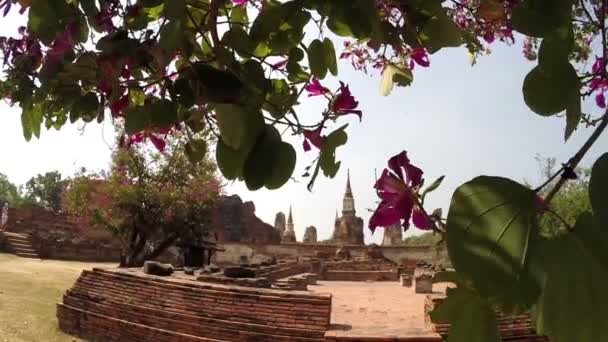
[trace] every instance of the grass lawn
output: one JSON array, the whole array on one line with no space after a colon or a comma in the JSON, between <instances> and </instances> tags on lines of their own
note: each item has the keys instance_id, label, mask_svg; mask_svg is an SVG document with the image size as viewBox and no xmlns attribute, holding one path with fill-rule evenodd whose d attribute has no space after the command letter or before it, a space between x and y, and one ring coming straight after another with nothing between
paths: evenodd
<instances>
[{"instance_id":1,"label":"grass lawn","mask_svg":"<svg viewBox=\"0 0 608 342\"><path fill-rule=\"evenodd\" d=\"M56 304L61 298L63 293L71 287L83 269L89 269L95 266L115 266L115 264L101 264L20 258L14 255L0 253L0 342L52 342L79 341L74 338L60 332L57 326L56 315Z\"/></svg>"}]
</instances>

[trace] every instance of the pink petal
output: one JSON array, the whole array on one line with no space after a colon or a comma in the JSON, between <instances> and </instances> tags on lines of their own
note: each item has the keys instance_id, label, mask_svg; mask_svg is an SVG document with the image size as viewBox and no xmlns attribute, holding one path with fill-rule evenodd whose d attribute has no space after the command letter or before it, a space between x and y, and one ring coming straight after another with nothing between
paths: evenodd
<instances>
[{"instance_id":1,"label":"pink petal","mask_svg":"<svg viewBox=\"0 0 608 342\"><path fill-rule=\"evenodd\" d=\"M410 164L410 160L407 156L407 152L405 150L394 156L389 159L388 164L389 168L400 178L404 181L404 177L402 169L405 169L406 166Z\"/></svg>"},{"instance_id":2,"label":"pink petal","mask_svg":"<svg viewBox=\"0 0 608 342\"><path fill-rule=\"evenodd\" d=\"M413 211L412 219L413 225L422 230L428 230L432 229L430 221L428 217L421 209L417 208L416 207Z\"/></svg>"},{"instance_id":3,"label":"pink petal","mask_svg":"<svg viewBox=\"0 0 608 342\"><path fill-rule=\"evenodd\" d=\"M152 134L149 137L150 140L159 151L162 152L165 150L166 144L164 140Z\"/></svg>"},{"instance_id":4,"label":"pink petal","mask_svg":"<svg viewBox=\"0 0 608 342\"><path fill-rule=\"evenodd\" d=\"M400 216L398 212L394 208L386 207L381 203L373 214L370 218L368 226L372 233L375 231L376 227L384 227L392 225L400 221Z\"/></svg>"},{"instance_id":5,"label":"pink petal","mask_svg":"<svg viewBox=\"0 0 608 342\"><path fill-rule=\"evenodd\" d=\"M303 148L305 152L307 152L311 150L311 147L307 139L305 138L303 142Z\"/></svg>"},{"instance_id":6,"label":"pink petal","mask_svg":"<svg viewBox=\"0 0 608 342\"><path fill-rule=\"evenodd\" d=\"M604 93L602 92L598 94L597 94L595 99L597 106L601 108L605 108L606 107L606 103Z\"/></svg>"}]
</instances>

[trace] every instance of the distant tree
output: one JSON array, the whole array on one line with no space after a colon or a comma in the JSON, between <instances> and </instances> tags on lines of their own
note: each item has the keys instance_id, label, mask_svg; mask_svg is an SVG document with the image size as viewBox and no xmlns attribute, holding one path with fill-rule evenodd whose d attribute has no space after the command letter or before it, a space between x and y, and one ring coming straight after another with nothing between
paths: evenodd
<instances>
[{"instance_id":1,"label":"distant tree","mask_svg":"<svg viewBox=\"0 0 608 342\"><path fill-rule=\"evenodd\" d=\"M581 212L591 211L591 205L589 199L589 184L591 173L590 168L578 168L569 176L576 179L571 179L563 186L561 191L556 195L547 209L549 213L545 214L540 222L542 233L547 236L552 236L561 234L566 232L568 227L573 227L577 219ZM541 176L544 180L548 180L557 172L557 163L555 158L548 158L536 157L540 167ZM551 186L559 179L555 179L550 182L550 186L544 188L539 194L541 197L545 197Z\"/></svg>"},{"instance_id":2,"label":"distant tree","mask_svg":"<svg viewBox=\"0 0 608 342\"><path fill-rule=\"evenodd\" d=\"M25 186L25 201L51 210L57 211L61 209L62 203L61 197L66 181L62 179L62 175L57 171L54 171L43 174L39 174L28 181Z\"/></svg>"},{"instance_id":3,"label":"distant tree","mask_svg":"<svg viewBox=\"0 0 608 342\"><path fill-rule=\"evenodd\" d=\"M210 210L221 191L222 186L218 178L215 164L205 156L194 162L188 161L196 158L205 147L204 140L198 140L199 151L194 151L192 143L186 144L185 137L179 135L168 140L163 152L154 151L143 147L120 148L114 153L111 168L107 176L95 178L90 175L79 175L72 180L66 195L67 206L72 213L91 216L94 224L107 228L121 240L123 247L121 266L126 267L141 266L145 261L156 258L176 242L200 243L207 235L209 231Z\"/></svg>"},{"instance_id":4,"label":"distant tree","mask_svg":"<svg viewBox=\"0 0 608 342\"><path fill-rule=\"evenodd\" d=\"M401 243L406 246L434 246L441 242L442 236L439 234L431 232L428 232L423 234L410 236L406 238Z\"/></svg>"},{"instance_id":5,"label":"distant tree","mask_svg":"<svg viewBox=\"0 0 608 342\"><path fill-rule=\"evenodd\" d=\"M8 178L5 174L0 173L0 207L6 203L10 206L15 206L21 202L21 197L17 186L10 182Z\"/></svg>"}]
</instances>

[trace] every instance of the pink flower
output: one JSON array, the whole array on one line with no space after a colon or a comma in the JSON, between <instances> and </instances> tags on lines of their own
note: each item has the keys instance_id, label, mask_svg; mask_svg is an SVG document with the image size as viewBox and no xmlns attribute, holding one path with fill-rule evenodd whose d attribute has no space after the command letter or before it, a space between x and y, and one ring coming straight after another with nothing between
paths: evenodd
<instances>
[{"instance_id":1,"label":"pink flower","mask_svg":"<svg viewBox=\"0 0 608 342\"><path fill-rule=\"evenodd\" d=\"M318 79L313 79L310 84L308 84L305 88L305 90L309 93L308 96L310 97L314 96L323 95L330 92L330 90L323 86L321 84Z\"/></svg>"},{"instance_id":2,"label":"pink flower","mask_svg":"<svg viewBox=\"0 0 608 342\"><path fill-rule=\"evenodd\" d=\"M409 227L410 220L412 220L415 226L421 229L430 229L430 221L428 217L421 208L416 207L415 196L421 185L423 172L417 167L411 164L406 152L407 151L403 151L390 159L388 163L388 169L384 169L382 175L378 180L374 186L381 201L376 210L371 217L369 223L369 228L373 233L377 227L385 227L397 223L401 223L405 228Z\"/></svg>"},{"instance_id":3,"label":"pink flower","mask_svg":"<svg viewBox=\"0 0 608 342\"><path fill-rule=\"evenodd\" d=\"M272 65L272 69L275 70L280 70L284 69L286 65L287 65L289 61L288 59L285 59L273 64Z\"/></svg>"},{"instance_id":4,"label":"pink flower","mask_svg":"<svg viewBox=\"0 0 608 342\"><path fill-rule=\"evenodd\" d=\"M119 99L111 104L110 107L113 118L118 116L122 113L124 109L128 107L129 103L129 99L128 95L124 95Z\"/></svg>"},{"instance_id":5,"label":"pink flower","mask_svg":"<svg viewBox=\"0 0 608 342\"><path fill-rule=\"evenodd\" d=\"M606 104L605 97L603 92L601 92L597 94L595 100L598 107L602 108L606 108Z\"/></svg>"},{"instance_id":6,"label":"pink flower","mask_svg":"<svg viewBox=\"0 0 608 342\"><path fill-rule=\"evenodd\" d=\"M423 67L429 67L430 65L430 61L427 53L425 49L423 48L416 48L411 51L410 56L413 61L417 64ZM411 69L413 69L413 63L411 63Z\"/></svg>"},{"instance_id":7,"label":"pink flower","mask_svg":"<svg viewBox=\"0 0 608 342\"><path fill-rule=\"evenodd\" d=\"M333 111L338 115L356 114L361 121L362 114L362 110L357 110L358 103L352 95L349 89L349 87L342 82L340 82L340 88L338 93L331 107L332 111Z\"/></svg>"},{"instance_id":8,"label":"pink flower","mask_svg":"<svg viewBox=\"0 0 608 342\"><path fill-rule=\"evenodd\" d=\"M248 0L233 0L233 4L236 6L245 6L247 4Z\"/></svg>"},{"instance_id":9,"label":"pink flower","mask_svg":"<svg viewBox=\"0 0 608 342\"><path fill-rule=\"evenodd\" d=\"M304 130L303 134L304 136L303 148L305 152L309 152L311 148L311 144L320 150L325 138L325 137L321 136L321 127L319 127L319 128L313 131L314 130Z\"/></svg>"}]
</instances>

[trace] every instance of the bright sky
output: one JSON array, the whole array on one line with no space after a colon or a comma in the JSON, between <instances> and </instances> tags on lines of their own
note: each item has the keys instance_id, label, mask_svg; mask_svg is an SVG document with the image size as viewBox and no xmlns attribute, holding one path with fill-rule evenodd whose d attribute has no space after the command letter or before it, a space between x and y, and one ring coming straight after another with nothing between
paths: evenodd
<instances>
[{"instance_id":1,"label":"bright sky","mask_svg":"<svg viewBox=\"0 0 608 342\"><path fill-rule=\"evenodd\" d=\"M312 224L317 228L319 239L327 239L332 235L335 212L341 208L347 169L351 169L351 178L357 212L367 224L370 214L368 210L375 207L376 197L373 189L375 168L380 173L390 157L405 149L413 163L423 169L428 184L440 175L447 175L443 185L427 199L429 211L441 206L447 214L450 197L457 186L478 175L506 176L519 181L527 180L539 184L539 169L534 156L554 157L563 162L569 159L591 133L590 129L580 128L566 144L563 139L565 117L544 118L534 114L525 106L521 92L523 78L535 64L523 59L520 46L510 47L496 44L490 56L479 59L477 65L471 67L464 49L449 49L432 56L430 69L416 68L413 86L406 88L396 88L390 97L382 97L379 92L380 76L355 72L347 62L340 63L341 80L348 83L364 114L361 124L355 116L341 120L338 125L349 122L349 143L338 150L338 159L343 163L338 175L333 181L320 176L312 192L306 189L307 180L299 177L314 156L312 151L306 154L302 151L300 138L290 140L298 151L298 164L295 174L297 182L290 182L279 190L250 192L240 183L230 184L227 190L255 203L257 216L272 225L277 211L287 211L292 204L297 237L300 241L306 227ZM25 141L21 133L20 110L0 103L0 126L4 128L0 138L1 171L12 181L20 185L36 174L56 169L69 176L82 166L99 171L108 165L113 137L113 130L110 123L88 125L82 134L79 130L81 125L72 125L59 131L43 131L40 140ZM324 103L313 97L297 109L303 120L316 121ZM587 167L608 148L608 139L604 135L582 162ZM15 34L14 23L3 23L0 35ZM381 241L382 229L372 236L366 228L367 243ZM325 83L334 87L338 81L332 80Z\"/></svg>"}]
</instances>

